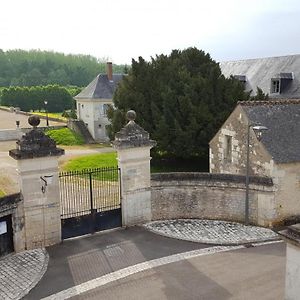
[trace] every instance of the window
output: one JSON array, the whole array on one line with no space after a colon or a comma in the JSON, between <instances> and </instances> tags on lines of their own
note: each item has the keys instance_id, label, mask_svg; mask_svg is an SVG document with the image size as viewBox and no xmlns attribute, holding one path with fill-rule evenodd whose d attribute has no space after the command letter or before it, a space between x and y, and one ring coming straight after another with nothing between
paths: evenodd
<instances>
[{"instance_id":1,"label":"window","mask_svg":"<svg viewBox=\"0 0 300 300\"><path fill-rule=\"evenodd\" d=\"M109 104L103 104L103 115L106 116L107 116L107 111L109 107Z\"/></svg>"},{"instance_id":2,"label":"window","mask_svg":"<svg viewBox=\"0 0 300 300\"><path fill-rule=\"evenodd\" d=\"M232 158L232 137L227 135L225 135L225 141L224 154L224 158L227 162L231 162Z\"/></svg>"},{"instance_id":3,"label":"window","mask_svg":"<svg viewBox=\"0 0 300 300\"><path fill-rule=\"evenodd\" d=\"M280 80L278 79L272 79L271 82L271 93L280 93Z\"/></svg>"}]
</instances>

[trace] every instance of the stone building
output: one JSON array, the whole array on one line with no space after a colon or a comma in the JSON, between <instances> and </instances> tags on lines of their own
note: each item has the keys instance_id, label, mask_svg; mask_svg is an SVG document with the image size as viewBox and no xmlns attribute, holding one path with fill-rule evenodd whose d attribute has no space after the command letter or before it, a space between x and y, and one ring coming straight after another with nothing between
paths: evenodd
<instances>
[{"instance_id":1,"label":"stone building","mask_svg":"<svg viewBox=\"0 0 300 300\"><path fill-rule=\"evenodd\" d=\"M252 59L233 61L221 62L220 65L222 72L225 77L233 76L243 83L246 91L252 91L251 94L255 95L258 86L264 93L269 95L270 98L300 98L300 54L297 55L292 55L276 57L272 57Z\"/></svg>"},{"instance_id":2,"label":"stone building","mask_svg":"<svg viewBox=\"0 0 300 300\"><path fill-rule=\"evenodd\" d=\"M249 171L250 175L255 175L271 177L274 184L274 197L263 200L261 204L264 208L268 207L269 218L274 223L300 217L300 100L294 99L287 100L244 102L239 102L237 106L214 137L209 143L210 151L210 173L222 173L246 175L246 167L248 125L250 141L249 152L250 166ZM268 128L262 135L260 140L253 129L256 124L262 125Z\"/></svg>"},{"instance_id":3,"label":"stone building","mask_svg":"<svg viewBox=\"0 0 300 300\"><path fill-rule=\"evenodd\" d=\"M121 80L123 76L122 74L113 74L112 63L108 61L107 66L107 74L100 74L84 89L77 95L73 98L76 100L77 114L79 120L83 121L91 135L95 141L107 141L108 137L106 131L106 127L109 123L107 116L107 112L108 106L113 104L112 100L114 91L115 91L118 84Z\"/></svg>"}]
</instances>

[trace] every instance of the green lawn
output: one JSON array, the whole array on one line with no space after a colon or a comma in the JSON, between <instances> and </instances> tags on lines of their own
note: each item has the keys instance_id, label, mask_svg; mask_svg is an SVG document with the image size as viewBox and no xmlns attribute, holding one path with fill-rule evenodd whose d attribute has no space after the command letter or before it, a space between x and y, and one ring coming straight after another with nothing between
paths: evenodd
<instances>
[{"instance_id":1,"label":"green lawn","mask_svg":"<svg viewBox=\"0 0 300 300\"><path fill-rule=\"evenodd\" d=\"M117 165L117 158L116 160L117 154L114 152L111 152L107 153L95 154L72 159L67 162L63 167L63 171L78 171L86 169L100 168L109 167L116 167Z\"/></svg>"},{"instance_id":2,"label":"green lawn","mask_svg":"<svg viewBox=\"0 0 300 300\"><path fill-rule=\"evenodd\" d=\"M58 145L80 145L84 144L84 140L81 135L73 131L68 128L63 128L61 129L49 130L44 133L54 139Z\"/></svg>"},{"instance_id":3,"label":"green lawn","mask_svg":"<svg viewBox=\"0 0 300 300\"><path fill-rule=\"evenodd\" d=\"M48 117L53 118L59 119L65 122L67 121L67 118L63 117L62 118L62 113L48 113ZM42 116L46 117L46 112L30 112L33 114Z\"/></svg>"},{"instance_id":4,"label":"green lawn","mask_svg":"<svg viewBox=\"0 0 300 300\"><path fill-rule=\"evenodd\" d=\"M2 190L0 188L0 197L2 197L6 195L6 193Z\"/></svg>"}]
</instances>

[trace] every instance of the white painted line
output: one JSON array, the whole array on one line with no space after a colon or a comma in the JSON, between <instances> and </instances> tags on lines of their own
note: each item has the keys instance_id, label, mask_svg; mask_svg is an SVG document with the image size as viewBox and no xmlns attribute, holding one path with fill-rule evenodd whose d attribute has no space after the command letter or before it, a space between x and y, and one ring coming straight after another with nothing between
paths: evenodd
<instances>
[{"instance_id":1,"label":"white painted line","mask_svg":"<svg viewBox=\"0 0 300 300\"><path fill-rule=\"evenodd\" d=\"M115 281L122 279L131 275L165 265L201 256L241 249L245 248L244 244L237 246L218 246L212 247L180 253L148 261L124 268L119 270L102 276L88 281L70 288L44 298L41 300L57 300L68 299L94 289ZM267 242L258 244L253 244L254 247L258 246L269 245L267 244L282 242L280 241Z\"/></svg>"}]
</instances>

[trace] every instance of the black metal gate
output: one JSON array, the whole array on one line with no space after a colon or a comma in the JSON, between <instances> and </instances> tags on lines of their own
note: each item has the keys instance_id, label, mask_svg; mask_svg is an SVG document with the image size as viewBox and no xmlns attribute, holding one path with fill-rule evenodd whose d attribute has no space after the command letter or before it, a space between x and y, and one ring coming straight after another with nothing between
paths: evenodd
<instances>
[{"instance_id":1,"label":"black metal gate","mask_svg":"<svg viewBox=\"0 0 300 300\"><path fill-rule=\"evenodd\" d=\"M4 255L8 254L14 251L13 241L13 237L12 220L11 215L7 215L9 216L1 217L0 220L0 257Z\"/></svg>"},{"instance_id":2,"label":"black metal gate","mask_svg":"<svg viewBox=\"0 0 300 300\"><path fill-rule=\"evenodd\" d=\"M117 167L113 168L105 168L91 169L80 171L63 172L59 173L60 183L61 221L62 223L62 238L64 239L122 226L121 211L120 188L119 176L120 170Z\"/></svg>"}]
</instances>

